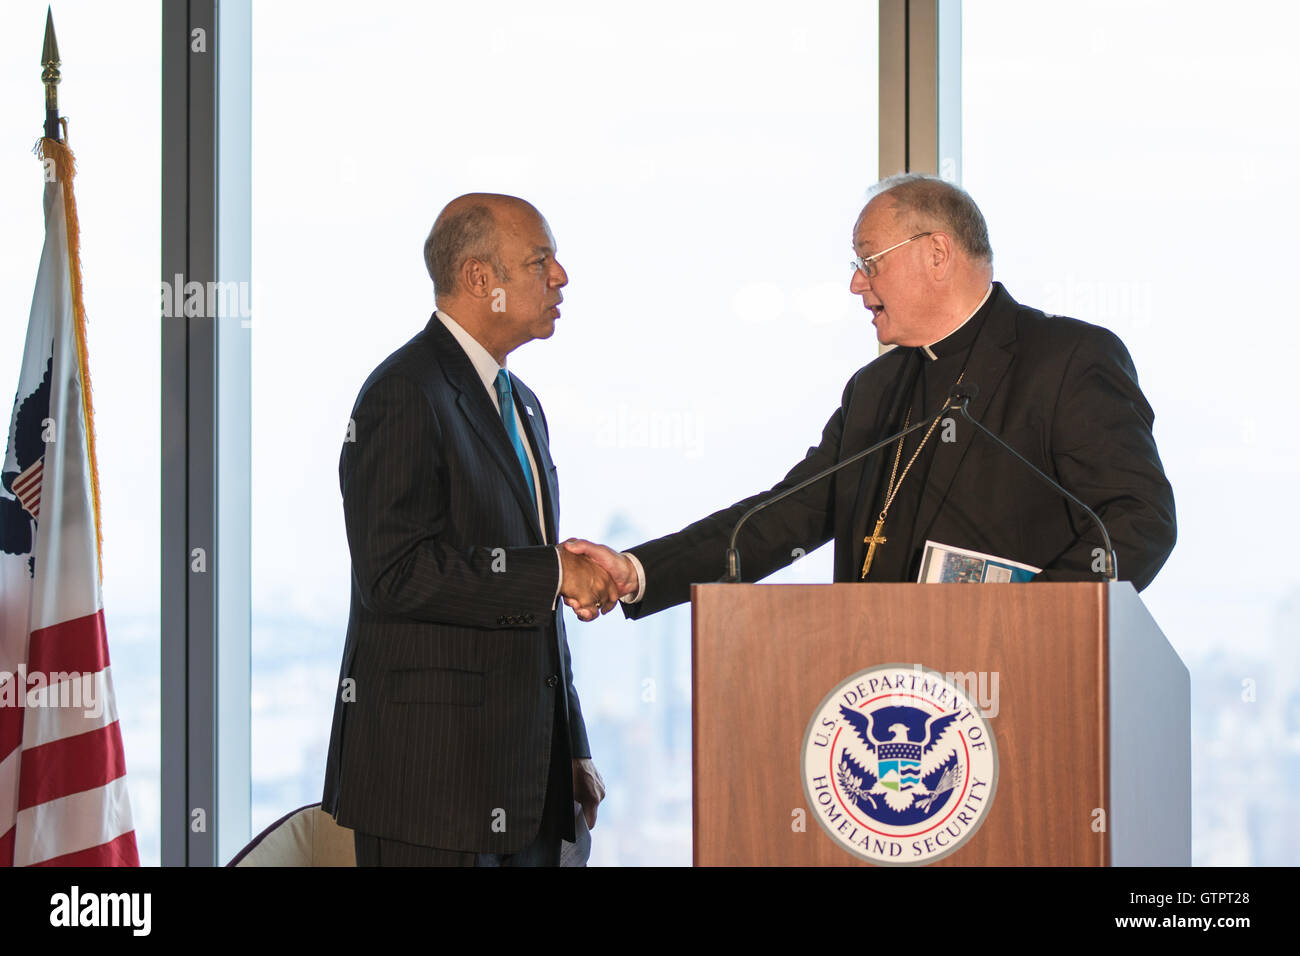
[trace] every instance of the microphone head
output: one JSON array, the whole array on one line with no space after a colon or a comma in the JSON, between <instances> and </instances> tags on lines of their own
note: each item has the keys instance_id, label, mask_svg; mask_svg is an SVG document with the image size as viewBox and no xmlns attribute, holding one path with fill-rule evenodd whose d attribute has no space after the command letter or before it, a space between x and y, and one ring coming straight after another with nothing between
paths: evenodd
<instances>
[{"instance_id":1,"label":"microphone head","mask_svg":"<svg viewBox=\"0 0 1300 956\"><path fill-rule=\"evenodd\" d=\"M974 383L963 382L955 385L950 392L949 398L954 402L958 404L964 404L972 400L978 395L979 389L978 385Z\"/></svg>"}]
</instances>

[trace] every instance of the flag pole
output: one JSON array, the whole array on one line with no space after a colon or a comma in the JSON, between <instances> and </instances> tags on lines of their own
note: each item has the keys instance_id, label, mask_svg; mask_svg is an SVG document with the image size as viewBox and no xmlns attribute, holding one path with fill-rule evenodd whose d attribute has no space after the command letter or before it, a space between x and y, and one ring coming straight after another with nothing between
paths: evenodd
<instances>
[{"instance_id":1,"label":"flag pole","mask_svg":"<svg viewBox=\"0 0 1300 956\"><path fill-rule=\"evenodd\" d=\"M67 119L59 117L57 87L61 80L60 67L61 63L52 17L52 9L47 5L47 16L42 55L42 81L45 87L46 117L44 127L44 138L37 143L34 151L45 162L53 162L55 178L49 181L59 183L63 193L63 204L68 250L76 345L81 378L81 389L90 475L99 574L102 581L102 528L100 522L100 500L92 401L87 354L86 319L83 300L80 258L80 238L75 198L72 185L75 174L75 160L67 142Z\"/></svg>"},{"instance_id":2,"label":"flag pole","mask_svg":"<svg viewBox=\"0 0 1300 956\"><path fill-rule=\"evenodd\" d=\"M45 231L5 458L5 495L1 496L0 606L0 676L18 675L26 706L0 708L0 866L139 866L139 857L125 773L121 724L114 695L103 602L101 520L77 219L74 193L75 159L66 144L66 120L58 114L59 57L48 9L41 77L46 89L46 121L35 151L42 161ZM44 435L57 423L58 441ZM55 689L73 687L66 696Z\"/></svg>"},{"instance_id":3,"label":"flag pole","mask_svg":"<svg viewBox=\"0 0 1300 956\"><path fill-rule=\"evenodd\" d=\"M59 67L61 63L59 56L52 17L52 10L47 6L47 16L42 55L42 81L45 87L45 99L46 115L44 129L45 138L61 141L59 122L57 88L61 78Z\"/></svg>"}]
</instances>

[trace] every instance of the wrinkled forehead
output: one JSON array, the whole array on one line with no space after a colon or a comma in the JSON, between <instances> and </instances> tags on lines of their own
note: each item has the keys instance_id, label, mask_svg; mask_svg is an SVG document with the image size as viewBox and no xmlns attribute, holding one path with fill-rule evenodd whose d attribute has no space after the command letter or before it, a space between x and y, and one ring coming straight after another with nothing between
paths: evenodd
<instances>
[{"instance_id":1,"label":"wrinkled forehead","mask_svg":"<svg viewBox=\"0 0 1300 956\"><path fill-rule=\"evenodd\" d=\"M886 194L874 198L863 209L855 223L852 238L853 247L860 253L877 251L898 240L892 238L899 228L898 204Z\"/></svg>"},{"instance_id":2,"label":"wrinkled forehead","mask_svg":"<svg viewBox=\"0 0 1300 956\"><path fill-rule=\"evenodd\" d=\"M534 207L521 205L509 209L502 214L500 225L502 234L509 240L539 251L547 250L554 251L555 241L549 225L543 216Z\"/></svg>"}]
</instances>

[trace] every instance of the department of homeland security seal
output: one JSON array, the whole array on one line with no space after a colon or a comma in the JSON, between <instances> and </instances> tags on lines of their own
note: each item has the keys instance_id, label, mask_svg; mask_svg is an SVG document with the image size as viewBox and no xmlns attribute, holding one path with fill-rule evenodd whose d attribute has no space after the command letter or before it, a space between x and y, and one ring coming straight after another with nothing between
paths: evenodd
<instances>
[{"instance_id":1,"label":"department of homeland security seal","mask_svg":"<svg viewBox=\"0 0 1300 956\"><path fill-rule=\"evenodd\" d=\"M995 741L989 724L964 693L942 675L917 665L892 664L867 669L843 681L827 695L809 723L803 747L803 781L810 808L826 832L846 850L879 865L912 865L929 863L953 852L982 825L994 798L998 766Z\"/></svg>"}]
</instances>

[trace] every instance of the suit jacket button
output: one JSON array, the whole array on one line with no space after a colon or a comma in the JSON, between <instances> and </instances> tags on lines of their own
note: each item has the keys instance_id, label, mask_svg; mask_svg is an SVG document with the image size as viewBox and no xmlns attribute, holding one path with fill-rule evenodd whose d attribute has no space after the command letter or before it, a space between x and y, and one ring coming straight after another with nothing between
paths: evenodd
<instances>
[{"instance_id":1,"label":"suit jacket button","mask_svg":"<svg viewBox=\"0 0 1300 956\"><path fill-rule=\"evenodd\" d=\"M558 677L554 675L547 677L546 682L547 686L553 688L558 685Z\"/></svg>"}]
</instances>

